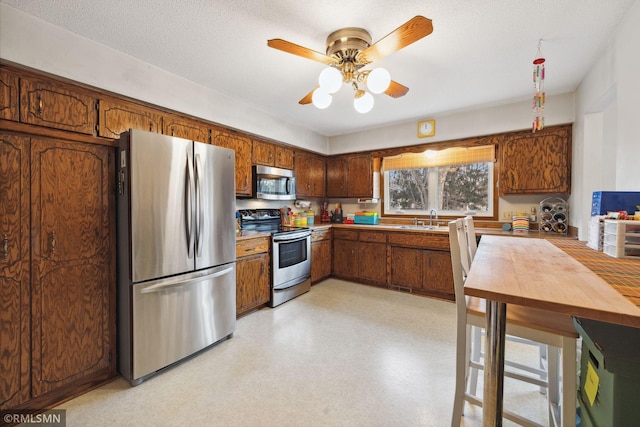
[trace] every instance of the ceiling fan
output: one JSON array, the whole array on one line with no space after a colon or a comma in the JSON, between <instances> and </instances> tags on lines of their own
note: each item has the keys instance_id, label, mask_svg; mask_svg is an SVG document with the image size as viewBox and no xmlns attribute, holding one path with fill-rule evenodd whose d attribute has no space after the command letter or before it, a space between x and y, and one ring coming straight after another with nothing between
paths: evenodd
<instances>
[{"instance_id":1,"label":"ceiling fan","mask_svg":"<svg viewBox=\"0 0 640 427\"><path fill-rule=\"evenodd\" d=\"M422 16L416 16L372 45L371 35L364 29L355 27L342 28L331 33L327 38L326 54L321 53L281 39L268 40L269 47L319 62L329 66L320 73L319 85L298 102L303 105L312 103L319 108L329 107L332 99L331 94L337 92L343 83L350 84L355 91L354 106L360 113L368 112L373 106L373 98L370 93L384 93L394 98L402 97L410 90L405 86L390 79L389 73L384 68L362 69L375 61L383 58L411 44L432 33L433 29L432 21ZM362 89L359 84L366 84L369 92Z\"/></svg>"}]
</instances>

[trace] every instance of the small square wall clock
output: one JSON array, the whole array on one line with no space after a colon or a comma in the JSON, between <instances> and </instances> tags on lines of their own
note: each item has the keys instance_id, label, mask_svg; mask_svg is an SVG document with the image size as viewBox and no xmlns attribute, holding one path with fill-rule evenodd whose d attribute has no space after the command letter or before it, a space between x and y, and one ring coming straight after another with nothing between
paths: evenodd
<instances>
[{"instance_id":1,"label":"small square wall clock","mask_svg":"<svg viewBox=\"0 0 640 427\"><path fill-rule=\"evenodd\" d=\"M436 127L435 119L428 119L430 120L425 120L418 122L418 126L417 131L419 138L431 137L435 135L435 131Z\"/></svg>"}]
</instances>

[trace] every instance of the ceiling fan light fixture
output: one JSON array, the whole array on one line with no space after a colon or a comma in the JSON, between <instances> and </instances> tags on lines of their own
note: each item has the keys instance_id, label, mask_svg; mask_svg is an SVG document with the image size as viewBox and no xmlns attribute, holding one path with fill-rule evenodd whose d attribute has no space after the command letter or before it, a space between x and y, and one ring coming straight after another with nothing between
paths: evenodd
<instances>
[{"instance_id":1,"label":"ceiling fan light fixture","mask_svg":"<svg viewBox=\"0 0 640 427\"><path fill-rule=\"evenodd\" d=\"M363 114L370 112L374 105L374 99L372 95L368 92L363 91L359 89L356 93L354 100L354 107L356 111Z\"/></svg>"},{"instance_id":2,"label":"ceiling fan light fixture","mask_svg":"<svg viewBox=\"0 0 640 427\"><path fill-rule=\"evenodd\" d=\"M312 98L312 102L315 107L319 109L323 109L328 108L332 101L332 96L326 91L320 87L313 91Z\"/></svg>"},{"instance_id":3,"label":"ceiling fan light fixture","mask_svg":"<svg viewBox=\"0 0 640 427\"><path fill-rule=\"evenodd\" d=\"M391 80L389 72L383 68L375 68L368 74L367 79L367 86L370 91L374 94L380 94L386 91L390 84Z\"/></svg>"},{"instance_id":4,"label":"ceiling fan light fixture","mask_svg":"<svg viewBox=\"0 0 640 427\"><path fill-rule=\"evenodd\" d=\"M337 68L331 67L327 67L320 73L319 78L319 86L325 91L329 94L333 94L339 90L341 86L343 81L342 74Z\"/></svg>"}]
</instances>

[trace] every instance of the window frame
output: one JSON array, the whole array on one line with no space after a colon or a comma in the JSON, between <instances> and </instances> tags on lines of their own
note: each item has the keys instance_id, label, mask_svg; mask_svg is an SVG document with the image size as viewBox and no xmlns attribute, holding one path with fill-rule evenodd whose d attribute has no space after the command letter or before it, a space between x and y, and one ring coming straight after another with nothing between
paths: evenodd
<instances>
[{"instance_id":1,"label":"window frame","mask_svg":"<svg viewBox=\"0 0 640 427\"><path fill-rule=\"evenodd\" d=\"M477 219L489 221L494 221L498 220L498 214L499 192L498 186L499 174L499 144L488 142L480 145L494 145L495 149L496 160L492 162L494 167L490 170L492 185L492 200L488 203L492 203L492 214L484 216L476 216ZM418 214L412 213L402 214L395 212L387 212L385 208L387 195L386 182L385 176L387 171L381 171L380 176L380 193L382 197L381 204L381 217L402 219L411 218L428 218L430 213L422 214ZM438 211L438 217L442 219L453 219L465 215L454 215L445 211L443 212ZM437 147L443 149L453 147L468 147L468 144L450 144L450 145ZM415 146L412 150L407 147L406 153L416 153Z\"/></svg>"}]
</instances>

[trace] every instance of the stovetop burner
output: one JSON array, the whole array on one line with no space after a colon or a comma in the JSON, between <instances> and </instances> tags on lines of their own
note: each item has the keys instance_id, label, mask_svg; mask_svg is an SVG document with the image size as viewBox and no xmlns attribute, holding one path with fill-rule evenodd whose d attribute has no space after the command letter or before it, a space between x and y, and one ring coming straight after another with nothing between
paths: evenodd
<instances>
[{"instance_id":1,"label":"stovetop burner","mask_svg":"<svg viewBox=\"0 0 640 427\"><path fill-rule=\"evenodd\" d=\"M277 209L257 209L255 210L240 210L241 220L240 222L242 231L248 231L278 233L285 233L308 229L304 227L297 227L285 225L282 224L281 211Z\"/></svg>"}]
</instances>

